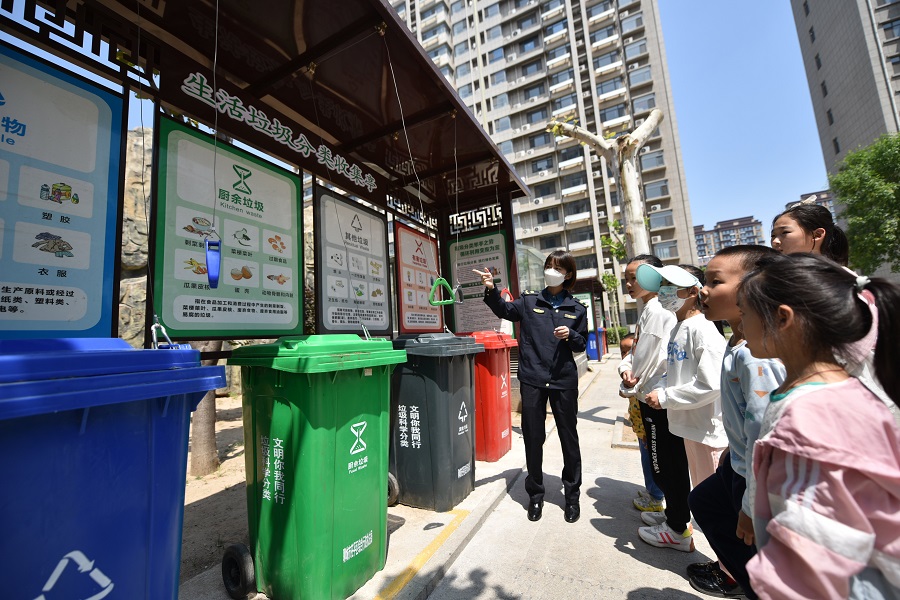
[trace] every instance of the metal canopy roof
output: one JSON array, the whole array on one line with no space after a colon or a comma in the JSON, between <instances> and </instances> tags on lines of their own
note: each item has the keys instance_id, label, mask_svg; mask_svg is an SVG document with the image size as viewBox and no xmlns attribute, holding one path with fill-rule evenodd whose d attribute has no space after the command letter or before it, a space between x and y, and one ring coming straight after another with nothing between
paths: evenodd
<instances>
[{"instance_id":1,"label":"metal canopy roof","mask_svg":"<svg viewBox=\"0 0 900 600\"><path fill-rule=\"evenodd\" d=\"M529 193L525 185L385 0L95 0L59 0L43 4L59 16L65 6L66 19L76 28L71 40L97 46L99 38L112 42L109 52L132 61L140 43L141 64L160 73L159 99L166 107L186 114L291 163L296 164L382 207L388 194L417 209L419 189L427 213L451 213L501 203L504 214L511 215L509 200ZM205 103L184 93L183 84L192 74L203 75L210 85L252 106L306 136L314 149L324 142L334 153L372 174L378 185L367 190L335 172L333 163L306 156L234 119L222 107L218 116L212 102ZM12 23L21 33L59 54L60 47L46 31L38 33ZM1 14L3 28L12 24ZM118 77L124 80L125 66Z\"/></svg>"}]
</instances>

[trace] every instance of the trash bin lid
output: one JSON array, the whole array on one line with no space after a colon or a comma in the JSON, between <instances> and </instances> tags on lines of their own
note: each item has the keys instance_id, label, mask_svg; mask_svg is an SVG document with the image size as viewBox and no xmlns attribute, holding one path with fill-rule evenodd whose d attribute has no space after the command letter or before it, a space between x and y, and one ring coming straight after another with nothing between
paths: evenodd
<instances>
[{"instance_id":1,"label":"trash bin lid","mask_svg":"<svg viewBox=\"0 0 900 600\"><path fill-rule=\"evenodd\" d=\"M406 362L406 352L395 349L389 340L377 338L366 339L354 334L330 334L324 335L291 336L280 338L273 343L236 348L228 360L228 365L254 366L271 368L277 370L296 373L319 373L401 363Z\"/></svg>"},{"instance_id":2,"label":"trash bin lid","mask_svg":"<svg viewBox=\"0 0 900 600\"><path fill-rule=\"evenodd\" d=\"M492 330L486 330L467 333L462 335L470 336L474 338L476 342L483 344L486 350L501 349L517 346L519 342L508 334Z\"/></svg>"},{"instance_id":3,"label":"trash bin lid","mask_svg":"<svg viewBox=\"0 0 900 600\"><path fill-rule=\"evenodd\" d=\"M137 350L120 338L61 338L48 339L0 340L0 383L49 380L102 375L166 370L180 368L199 367L199 351L191 349Z\"/></svg>"},{"instance_id":4,"label":"trash bin lid","mask_svg":"<svg viewBox=\"0 0 900 600\"><path fill-rule=\"evenodd\" d=\"M457 336L451 333L432 333L412 334L400 336L393 341L394 348L405 349L408 354L427 356L449 356L465 354L475 354L484 351L484 345L476 342L474 338Z\"/></svg>"}]
</instances>

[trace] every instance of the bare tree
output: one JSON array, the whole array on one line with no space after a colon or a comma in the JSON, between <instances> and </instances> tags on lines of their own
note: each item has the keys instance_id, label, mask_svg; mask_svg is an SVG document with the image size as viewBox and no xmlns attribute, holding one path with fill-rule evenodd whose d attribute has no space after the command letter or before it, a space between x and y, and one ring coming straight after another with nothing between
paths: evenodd
<instances>
[{"instance_id":1,"label":"bare tree","mask_svg":"<svg viewBox=\"0 0 900 600\"><path fill-rule=\"evenodd\" d=\"M197 477L207 475L215 471L220 465L215 433L216 427L216 395L215 390L209 390L192 415L191 454L190 475ZM190 342L193 348L202 352L218 352L222 350L223 341L212 341ZM205 360L201 362L205 366L211 366L217 364L218 360Z\"/></svg>"},{"instance_id":2,"label":"bare tree","mask_svg":"<svg viewBox=\"0 0 900 600\"><path fill-rule=\"evenodd\" d=\"M625 216L625 227L626 249L630 255L650 253L649 239L641 199L641 193L636 161L640 149L665 117L659 109L654 109L646 120L633 133L626 133L609 140L600 135L592 133L576 125L567 122L551 121L549 127L555 135L566 135L585 143L609 163L617 165L622 195L622 205Z\"/></svg>"}]
</instances>

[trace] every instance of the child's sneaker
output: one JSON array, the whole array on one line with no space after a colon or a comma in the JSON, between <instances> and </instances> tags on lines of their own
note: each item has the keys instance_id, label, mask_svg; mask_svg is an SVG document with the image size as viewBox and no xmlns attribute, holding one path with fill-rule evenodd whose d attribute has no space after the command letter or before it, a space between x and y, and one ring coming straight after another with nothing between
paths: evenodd
<instances>
[{"instance_id":1,"label":"child's sneaker","mask_svg":"<svg viewBox=\"0 0 900 600\"><path fill-rule=\"evenodd\" d=\"M645 511L641 513L641 520L648 525L657 525L666 522L666 514L662 511Z\"/></svg>"},{"instance_id":2,"label":"child's sneaker","mask_svg":"<svg viewBox=\"0 0 900 600\"><path fill-rule=\"evenodd\" d=\"M639 490L637 494L637 498L646 498L650 497L650 494L645 490Z\"/></svg>"},{"instance_id":3,"label":"child's sneaker","mask_svg":"<svg viewBox=\"0 0 900 600\"><path fill-rule=\"evenodd\" d=\"M678 533L673 530L665 522L660 524L652 526L638 528L639 535L644 542L654 546L663 548L667 547L684 552L693 552L695 549L691 529L689 528L682 533Z\"/></svg>"},{"instance_id":4,"label":"child's sneaker","mask_svg":"<svg viewBox=\"0 0 900 600\"><path fill-rule=\"evenodd\" d=\"M648 495L646 496L638 497L633 500L633 504L635 508L641 511L651 511L658 512L664 510L664 505L662 500L657 500Z\"/></svg>"}]
</instances>

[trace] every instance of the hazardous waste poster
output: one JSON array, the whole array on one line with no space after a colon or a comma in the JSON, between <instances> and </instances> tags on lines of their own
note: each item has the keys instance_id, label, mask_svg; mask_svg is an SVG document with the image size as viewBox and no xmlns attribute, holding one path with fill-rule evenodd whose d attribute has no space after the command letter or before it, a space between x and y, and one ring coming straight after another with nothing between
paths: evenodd
<instances>
[{"instance_id":1,"label":"hazardous waste poster","mask_svg":"<svg viewBox=\"0 0 900 600\"><path fill-rule=\"evenodd\" d=\"M171 336L183 339L200 338L271 337L302 333L302 302L301 183L295 175L220 141L214 143L209 136L166 117L159 120L159 192L154 271L154 309ZM210 285L210 261L206 247L206 241L220 241L218 287Z\"/></svg>"},{"instance_id":2,"label":"hazardous waste poster","mask_svg":"<svg viewBox=\"0 0 900 600\"><path fill-rule=\"evenodd\" d=\"M453 305L455 329L457 333L499 329L503 321L498 319L484 302L484 287L480 277L473 272L473 268L482 271L489 270L493 273L495 286L507 295L510 280L509 261L506 250L505 235L502 231L455 240L448 245L448 250L453 280L451 285L461 285L463 303Z\"/></svg>"},{"instance_id":3,"label":"hazardous waste poster","mask_svg":"<svg viewBox=\"0 0 900 600\"><path fill-rule=\"evenodd\" d=\"M430 292L437 277L437 246L434 239L422 233L395 221L394 237L399 300L398 307L399 330L401 334L443 331L443 314L440 306L432 306L429 301ZM447 297L447 291L443 290L441 298Z\"/></svg>"},{"instance_id":4,"label":"hazardous waste poster","mask_svg":"<svg viewBox=\"0 0 900 600\"><path fill-rule=\"evenodd\" d=\"M372 335L390 335L392 331L391 305L388 266L387 221L385 216L324 187L314 186L314 204L316 243L317 333L363 333L363 325Z\"/></svg>"}]
</instances>

